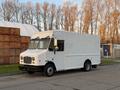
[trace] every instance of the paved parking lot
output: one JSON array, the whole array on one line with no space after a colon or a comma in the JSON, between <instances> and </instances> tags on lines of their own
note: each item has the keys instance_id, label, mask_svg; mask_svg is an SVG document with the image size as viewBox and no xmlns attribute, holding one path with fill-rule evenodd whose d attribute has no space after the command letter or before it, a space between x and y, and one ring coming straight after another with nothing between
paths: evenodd
<instances>
[{"instance_id":1,"label":"paved parking lot","mask_svg":"<svg viewBox=\"0 0 120 90\"><path fill-rule=\"evenodd\" d=\"M30 76L30 75L25 74L21 75L8 76L4 77L0 77L0 90L120 90L120 64L115 64L117 65L113 65L101 66L97 68L99 69L95 69L90 72L82 72L81 70L77 70L62 72L58 72L55 76L51 77L45 77L38 73L35 74Z\"/></svg>"}]
</instances>

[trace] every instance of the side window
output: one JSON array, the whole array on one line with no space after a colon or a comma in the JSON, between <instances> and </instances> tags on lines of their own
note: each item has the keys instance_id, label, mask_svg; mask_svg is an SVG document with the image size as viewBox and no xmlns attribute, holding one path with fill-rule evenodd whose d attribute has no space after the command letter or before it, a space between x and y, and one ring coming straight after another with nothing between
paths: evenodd
<instances>
[{"instance_id":1,"label":"side window","mask_svg":"<svg viewBox=\"0 0 120 90\"><path fill-rule=\"evenodd\" d=\"M64 40L59 40L57 41L58 49L57 51L64 51Z\"/></svg>"},{"instance_id":2,"label":"side window","mask_svg":"<svg viewBox=\"0 0 120 90\"><path fill-rule=\"evenodd\" d=\"M56 51L64 51L64 40L57 40L58 50ZM52 39L50 43L49 50L50 51L54 51L55 47L54 46L54 39Z\"/></svg>"}]
</instances>

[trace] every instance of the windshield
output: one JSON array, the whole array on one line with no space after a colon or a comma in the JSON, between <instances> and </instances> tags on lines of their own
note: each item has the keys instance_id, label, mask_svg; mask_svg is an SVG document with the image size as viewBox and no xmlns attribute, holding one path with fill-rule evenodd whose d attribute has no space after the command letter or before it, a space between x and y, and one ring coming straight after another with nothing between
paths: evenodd
<instances>
[{"instance_id":1,"label":"windshield","mask_svg":"<svg viewBox=\"0 0 120 90\"><path fill-rule=\"evenodd\" d=\"M31 40L29 45L29 49L47 49L49 45L50 39L49 38L45 38L43 39L33 39Z\"/></svg>"}]
</instances>

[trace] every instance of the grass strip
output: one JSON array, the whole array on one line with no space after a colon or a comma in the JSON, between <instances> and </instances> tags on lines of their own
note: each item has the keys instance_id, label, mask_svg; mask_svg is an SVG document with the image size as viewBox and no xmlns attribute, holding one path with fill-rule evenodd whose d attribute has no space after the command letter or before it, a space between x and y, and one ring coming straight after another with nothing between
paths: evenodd
<instances>
[{"instance_id":1,"label":"grass strip","mask_svg":"<svg viewBox=\"0 0 120 90\"><path fill-rule=\"evenodd\" d=\"M16 64L12 64L14 65L0 65L0 74L7 74L10 73L8 74L20 73L20 71L18 67L20 65Z\"/></svg>"},{"instance_id":2,"label":"grass strip","mask_svg":"<svg viewBox=\"0 0 120 90\"><path fill-rule=\"evenodd\" d=\"M110 58L106 58L102 60L101 63L102 65L106 65L115 64L119 64L120 62L115 61L117 60L108 59Z\"/></svg>"}]
</instances>

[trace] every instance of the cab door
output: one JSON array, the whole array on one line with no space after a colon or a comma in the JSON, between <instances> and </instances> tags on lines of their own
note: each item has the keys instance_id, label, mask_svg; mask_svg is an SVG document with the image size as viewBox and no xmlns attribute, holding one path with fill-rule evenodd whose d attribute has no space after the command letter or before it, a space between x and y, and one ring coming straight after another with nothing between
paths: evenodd
<instances>
[{"instance_id":1,"label":"cab door","mask_svg":"<svg viewBox=\"0 0 120 90\"><path fill-rule=\"evenodd\" d=\"M50 45L49 50L53 56L53 60L52 60L55 64L57 71L64 70L64 40L57 40L56 43L54 39L52 39Z\"/></svg>"}]
</instances>

